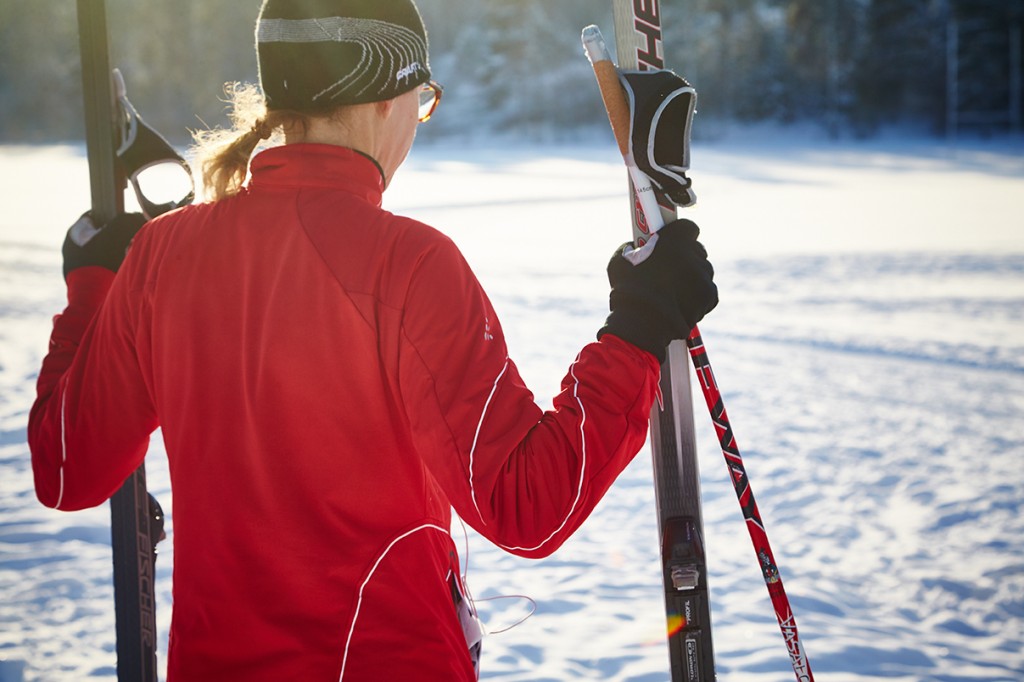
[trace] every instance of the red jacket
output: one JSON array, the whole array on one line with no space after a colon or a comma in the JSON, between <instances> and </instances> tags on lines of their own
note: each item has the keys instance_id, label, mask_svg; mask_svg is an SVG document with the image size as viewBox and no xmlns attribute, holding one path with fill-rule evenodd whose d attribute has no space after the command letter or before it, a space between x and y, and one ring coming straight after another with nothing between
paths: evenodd
<instances>
[{"instance_id":1,"label":"red jacket","mask_svg":"<svg viewBox=\"0 0 1024 682\"><path fill-rule=\"evenodd\" d=\"M37 495L48 506L69 511L102 504L143 460L151 432L162 427L173 490L174 598L167 678L174 680L472 680L474 675L453 603L452 586L458 584L458 559L449 532L451 507L476 530L509 552L529 557L548 556L581 524L643 443L659 371L654 357L610 335L584 348L569 369L551 412L541 412L509 357L497 315L454 243L428 226L381 210L382 179L376 165L356 152L333 146L291 145L262 152L252 162L253 179L241 195L214 203L191 206L152 221L139 233L118 276L97 267L71 272L68 306L56 320L28 427Z\"/></svg>"}]
</instances>

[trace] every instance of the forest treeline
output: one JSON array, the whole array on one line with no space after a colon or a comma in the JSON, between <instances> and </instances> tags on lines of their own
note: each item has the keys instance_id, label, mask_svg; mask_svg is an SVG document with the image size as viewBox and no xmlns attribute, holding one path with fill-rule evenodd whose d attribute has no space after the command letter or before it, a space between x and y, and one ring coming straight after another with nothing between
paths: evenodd
<instances>
[{"instance_id":1,"label":"forest treeline","mask_svg":"<svg viewBox=\"0 0 1024 682\"><path fill-rule=\"evenodd\" d=\"M915 124L942 135L951 127L979 127L989 133L1021 129L1023 0L662 0L666 64L691 81L698 90L701 127L719 122L816 121L833 133L869 134L886 123ZM598 95L578 40L581 28L593 22L612 34L609 0L417 0L430 32L433 73L446 86L444 112L430 123L429 135L520 133L541 138L568 136L582 128L603 125ZM256 80L252 30L260 0L108 0L113 62L123 70L132 100L149 121L177 141L185 140L185 129L224 124L223 83ZM83 138L75 1L69 0L0 0L0 141L11 142L73 141Z\"/></svg>"}]
</instances>

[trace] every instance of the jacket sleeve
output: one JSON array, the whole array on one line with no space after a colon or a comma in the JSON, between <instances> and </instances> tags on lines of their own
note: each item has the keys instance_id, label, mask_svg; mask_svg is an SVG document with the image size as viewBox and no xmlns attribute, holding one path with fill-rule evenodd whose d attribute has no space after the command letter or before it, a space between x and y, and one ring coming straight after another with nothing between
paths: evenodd
<instances>
[{"instance_id":1,"label":"jacket sleeve","mask_svg":"<svg viewBox=\"0 0 1024 682\"><path fill-rule=\"evenodd\" d=\"M609 334L584 348L569 368L550 411L541 411L508 355L501 327L488 299L456 247L450 242L429 250L417 265L404 310L399 380L416 447L459 515L488 539L514 554L539 558L554 552L585 520L613 482L645 443L650 410L657 391L659 368L655 357Z\"/></svg>"},{"instance_id":2,"label":"jacket sleeve","mask_svg":"<svg viewBox=\"0 0 1024 682\"><path fill-rule=\"evenodd\" d=\"M157 425L155 412L136 360L131 316L128 312L125 279L101 267L86 267L72 271L68 277L68 306L54 321L48 353L44 359L37 383L37 397L29 416L28 434L37 498L46 506L62 510L75 510L96 506L109 498L144 459L150 435Z\"/></svg>"}]
</instances>

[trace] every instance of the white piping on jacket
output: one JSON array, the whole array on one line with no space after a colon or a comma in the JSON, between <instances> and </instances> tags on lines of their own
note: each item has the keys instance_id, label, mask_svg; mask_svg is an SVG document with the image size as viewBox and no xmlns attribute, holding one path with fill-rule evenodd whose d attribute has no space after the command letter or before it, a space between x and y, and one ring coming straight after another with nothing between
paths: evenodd
<instances>
[{"instance_id":1,"label":"white piping on jacket","mask_svg":"<svg viewBox=\"0 0 1024 682\"><path fill-rule=\"evenodd\" d=\"M586 411L578 394L579 386L579 380L575 373L575 365L581 360L578 355L570 367L570 374L574 380L573 395L579 407L581 415L579 426L582 462L575 498L569 510L559 526L546 538L534 547L523 547L511 546L495 543L506 550L531 551L541 548L555 537L567 524L578 505L582 496L582 487L586 475L587 457L586 439L584 428L586 421ZM476 493L473 487L473 457L484 418L498 384L508 367L509 361L506 357L506 363L494 384L477 428L477 432L470 455L470 485L472 498L478 514L480 510L476 500ZM481 521L486 524L481 514Z\"/></svg>"},{"instance_id":2,"label":"white piping on jacket","mask_svg":"<svg viewBox=\"0 0 1024 682\"><path fill-rule=\"evenodd\" d=\"M441 531L442 533L449 534L448 531L434 524L425 524L406 532L394 539L381 554L374 563L366 578L360 586L356 608L352 618L350 629L346 639L345 648L339 680L341 682L344 678L345 670L351 641L362 604L364 590L366 586L372 578L380 563L398 542L419 531L431 528Z\"/></svg>"},{"instance_id":3,"label":"white piping on jacket","mask_svg":"<svg viewBox=\"0 0 1024 682\"><path fill-rule=\"evenodd\" d=\"M61 395L61 451L62 456L59 471L59 492L57 501L52 509L59 509L62 503L64 492L64 466L66 462L67 449L66 442L66 390L62 390Z\"/></svg>"},{"instance_id":4,"label":"white piping on jacket","mask_svg":"<svg viewBox=\"0 0 1024 682\"><path fill-rule=\"evenodd\" d=\"M485 418L491 402L497 390L500 381L509 367L510 359L506 356L505 363L501 371L494 382L491 391L483 408L481 416L474 436L474 440L469 455L469 483L472 501L480 519L483 525L487 525L478 505L474 483L474 457L483 422Z\"/></svg>"}]
</instances>

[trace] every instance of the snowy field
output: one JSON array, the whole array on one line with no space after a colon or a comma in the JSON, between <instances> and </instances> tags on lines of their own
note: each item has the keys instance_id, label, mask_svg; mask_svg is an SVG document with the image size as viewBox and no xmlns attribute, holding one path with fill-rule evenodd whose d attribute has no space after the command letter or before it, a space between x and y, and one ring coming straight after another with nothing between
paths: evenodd
<instances>
[{"instance_id":1,"label":"snowy field","mask_svg":"<svg viewBox=\"0 0 1024 682\"><path fill-rule=\"evenodd\" d=\"M1024 681L1024 178L1024 141L937 143L896 137L864 143L738 134L696 146L692 159L699 204L692 212L717 268L722 304L701 326L817 679L851 682L885 679L913 682ZM24 428L51 320L63 303L59 250L63 232L88 203L87 174L81 148L0 148L0 629L0 681L113 679L115 670L108 510L67 514L45 510L34 499ZM613 248L629 236L623 172L610 141L572 147L528 146L464 149L450 143L419 146L385 198L386 206L438 226L461 246L495 303L523 376L546 405L574 354L602 323L606 302L605 264ZM529 561L503 554L456 524L455 536L470 547L468 579L490 631L504 629L528 612L525 599L483 599L525 594L537 602L537 614L516 628L485 639L484 680L604 680L654 682L668 680L650 457L644 450L573 540L549 560ZM783 682L794 678L710 423L697 395L697 417L718 676L722 682ZM171 611L172 545L163 543L158 568L158 617L163 657ZM174 520L164 454L158 437L147 461L152 488Z\"/></svg>"}]
</instances>

